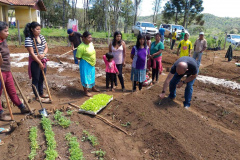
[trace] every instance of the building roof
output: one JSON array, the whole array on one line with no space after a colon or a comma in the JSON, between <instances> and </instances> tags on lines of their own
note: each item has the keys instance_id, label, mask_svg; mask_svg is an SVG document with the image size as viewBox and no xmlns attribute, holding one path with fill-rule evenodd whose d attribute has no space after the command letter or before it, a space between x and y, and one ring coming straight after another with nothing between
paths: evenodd
<instances>
[{"instance_id":1,"label":"building roof","mask_svg":"<svg viewBox=\"0 0 240 160\"><path fill-rule=\"evenodd\" d=\"M37 3L38 5L40 9L40 10L45 11L46 11L46 8L42 0L0 0L0 2L10 5L17 6L30 6L34 7Z\"/></svg>"}]
</instances>

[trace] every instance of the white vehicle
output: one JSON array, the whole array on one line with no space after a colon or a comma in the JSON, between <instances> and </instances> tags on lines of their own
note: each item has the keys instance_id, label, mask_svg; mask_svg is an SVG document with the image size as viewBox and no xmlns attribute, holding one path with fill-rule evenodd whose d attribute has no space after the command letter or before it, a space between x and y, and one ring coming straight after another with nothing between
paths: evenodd
<instances>
[{"instance_id":1,"label":"white vehicle","mask_svg":"<svg viewBox=\"0 0 240 160\"><path fill-rule=\"evenodd\" d=\"M189 32L182 26L181 25L167 24L161 24L159 30L162 26L165 30L165 37L171 38L172 32L176 31L175 30L176 27L177 29L176 33L177 31L177 39L180 39L182 30L183 28L186 34L187 32L189 35L190 36Z\"/></svg>"},{"instance_id":2,"label":"white vehicle","mask_svg":"<svg viewBox=\"0 0 240 160\"><path fill-rule=\"evenodd\" d=\"M240 45L240 35L234 34L228 34L227 37L227 42L231 43L232 44L238 46L236 45Z\"/></svg>"},{"instance_id":3,"label":"white vehicle","mask_svg":"<svg viewBox=\"0 0 240 160\"><path fill-rule=\"evenodd\" d=\"M132 27L132 31L135 35L142 34L147 35L154 36L159 32L158 29L156 29L153 23L147 22L137 22L135 26Z\"/></svg>"}]
</instances>

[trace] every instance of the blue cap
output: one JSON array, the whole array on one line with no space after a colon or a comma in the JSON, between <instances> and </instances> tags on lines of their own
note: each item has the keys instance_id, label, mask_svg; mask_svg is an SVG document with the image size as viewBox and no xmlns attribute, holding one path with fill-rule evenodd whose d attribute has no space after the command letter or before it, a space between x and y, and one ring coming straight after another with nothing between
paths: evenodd
<instances>
[{"instance_id":1,"label":"blue cap","mask_svg":"<svg viewBox=\"0 0 240 160\"><path fill-rule=\"evenodd\" d=\"M72 29L68 29L67 32L69 34L70 34L74 31Z\"/></svg>"}]
</instances>

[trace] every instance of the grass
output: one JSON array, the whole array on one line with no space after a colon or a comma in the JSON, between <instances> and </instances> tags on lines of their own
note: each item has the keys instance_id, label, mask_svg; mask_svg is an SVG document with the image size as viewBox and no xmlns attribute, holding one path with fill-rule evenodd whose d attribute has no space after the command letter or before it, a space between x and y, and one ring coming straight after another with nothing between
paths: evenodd
<instances>
[{"instance_id":1,"label":"grass","mask_svg":"<svg viewBox=\"0 0 240 160\"><path fill-rule=\"evenodd\" d=\"M39 146L37 142L37 131L38 131L37 127L31 127L29 135L30 142L31 144L30 143L31 149L31 151L28 157L30 160L34 160L34 158L37 154L36 150L40 147Z\"/></svg>"},{"instance_id":2,"label":"grass","mask_svg":"<svg viewBox=\"0 0 240 160\"><path fill-rule=\"evenodd\" d=\"M95 136L90 134L88 131L84 130L83 133L82 141L87 141L88 140L91 144L93 147L94 147L99 144L98 141L97 137L95 137Z\"/></svg>"},{"instance_id":3,"label":"grass","mask_svg":"<svg viewBox=\"0 0 240 160\"><path fill-rule=\"evenodd\" d=\"M54 137L55 135L53 131L52 130L52 124L51 120L46 117L43 117L41 120L42 127L43 127L47 143L47 150L45 150L46 158L46 160L55 160L58 156L58 154L56 150L55 150L57 146L57 145L56 141Z\"/></svg>"},{"instance_id":4,"label":"grass","mask_svg":"<svg viewBox=\"0 0 240 160\"><path fill-rule=\"evenodd\" d=\"M58 110L57 110L54 116L54 119L57 120L58 124L64 128L66 128L70 126L71 122L71 121L61 114L64 114Z\"/></svg>"},{"instance_id":5,"label":"grass","mask_svg":"<svg viewBox=\"0 0 240 160\"><path fill-rule=\"evenodd\" d=\"M69 159L72 160L82 160L84 159L82 150L80 149L80 145L78 141L77 142L77 137L73 136L72 135L71 133L67 133L65 137L65 138L68 142L70 155Z\"/></svg>"},{"instance_id":6,"label":"grass","mask_svg":"<svg viewBox=\"0 0 240 160\"><path fill-rule=\"evenodd\" d=\"M131 123L130 122L126 122L126 124L120 124L124 127L126 127L131 125Z\"/></svg>"}]
</instances>

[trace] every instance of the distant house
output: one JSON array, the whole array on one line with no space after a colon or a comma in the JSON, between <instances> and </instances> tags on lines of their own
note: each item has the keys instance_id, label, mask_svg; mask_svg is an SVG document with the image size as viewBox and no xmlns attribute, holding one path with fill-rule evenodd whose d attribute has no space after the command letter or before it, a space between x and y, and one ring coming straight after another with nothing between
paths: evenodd
<instances>
[{"instance_id":1,"label":"distant house","mask_svg":"<svg viewBox=\"0 0 240 160\"><path fill-rule=\"evenodd\" d=\"M40 20L40 11L46 11L46 8L42 0L0 0L0 21L4 21L8 23L9 22L8 13L9 10L15 10L15 18L16 22L18 19L19 23L19 25L22 29L27 23L34 21L41 23Z\"/></svg>"}]
</instances>

